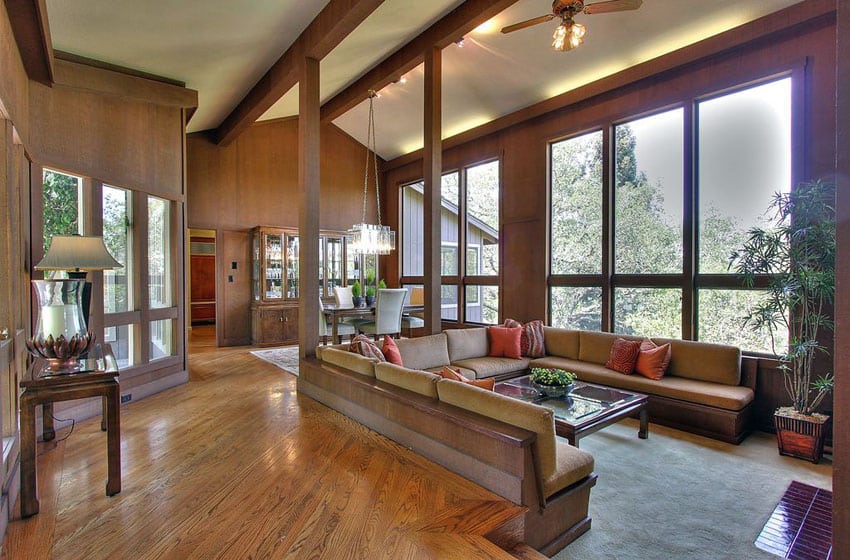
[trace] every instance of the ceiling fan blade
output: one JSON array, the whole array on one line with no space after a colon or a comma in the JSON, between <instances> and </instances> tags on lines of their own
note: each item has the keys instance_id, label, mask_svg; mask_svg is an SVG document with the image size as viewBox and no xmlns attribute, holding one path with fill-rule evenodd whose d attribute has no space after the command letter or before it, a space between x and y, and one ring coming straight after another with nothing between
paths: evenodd
<instances>
[{"instance_id":1,"label":"ceiling fan blade","mask_svg":"<svg viewBox=\"0 0 850 560\"><path fill-rule=\"evenodd\" d=\"M537 17L501 28L501 33L505 34L536 25L538 24L547 22L555 18L555 14L549 14Z\"/></svg>"},{"instance_id":2,"label":"ceiling fan blade","mask_svg":"<svg viewBox=\"0 0 850 560\"><path fill-rule=\"evenodd\" d=\"M584 13L589 15L593 14L606 13L621 11L634 10L640 8L643 2L642 0L609 0L590 4L585 6Z\"/></svg>"}]
</instances>

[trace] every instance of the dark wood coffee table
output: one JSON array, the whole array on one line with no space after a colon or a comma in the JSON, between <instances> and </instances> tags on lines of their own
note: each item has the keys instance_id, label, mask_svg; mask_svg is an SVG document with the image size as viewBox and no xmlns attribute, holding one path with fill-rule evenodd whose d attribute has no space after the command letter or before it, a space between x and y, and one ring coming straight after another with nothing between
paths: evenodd
<instances>
[{"instance_id":1,"label":"dark wood coffee table","mask_svg":"<svg viewBox=\"0 0 850 560\"><path fill-rule=\"evenodd\" d=\"M580 438L633 415L639 415L640 423L638 437L645 440L648 436L647 395L583 382L576 382L568 394L563 397L547 397L532 386L529 376L527 375L497 383L494 390L503 395L535 403L554 410L556 433L560 436L567 438L570 444L577 447Z\"/></svg>"}]
</instances>

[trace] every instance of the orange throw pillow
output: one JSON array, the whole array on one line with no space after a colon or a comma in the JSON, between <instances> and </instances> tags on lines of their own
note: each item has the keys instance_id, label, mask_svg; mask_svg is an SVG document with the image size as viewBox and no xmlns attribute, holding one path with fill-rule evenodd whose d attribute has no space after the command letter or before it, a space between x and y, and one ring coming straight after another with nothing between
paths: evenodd
<instances>
[{"instance_id":1,"label":"orange throw pillow","mask_svg":"<svg viewBox=\"0 0 850 560\"><path fill-rule=\"evenodd\" d=\"M388 335L384 335L382 351L385 357L386 361L399 366L403 366L402 358L399 349L393 338Z\"/></svg>"},{"instance_id":2,"label":"orange throw pillow","mask_svg":"<svg viewBox=\"0 0 850 560\"><path fill-rule=\"evenodd\" d=\"M448 366L444 366L440 372L438 372L441 377L473 385L474 386L489 390L494 390L495 382L493 378L477 380L470 380L460 374L459 370L457 370Z\"/></svg>"},{"instance_id":3,"label":"orange throw pillow","mask_svg":"<svg viewBox=\"0 0 850 560\"><path fill-rule=\"evenodd\" d=\"M672 354L671 347L669 343L659 346L650 340L646 338L641 344L639 354L635 366L635 371L640 374L650 379L657 380L662 379L670 362Z\"/></svg>"},{"instance_id":4,"label":"orange throw pillow","mask_svg":"<svg viewBox=\"0 0 850 560\"><path fill-rule=\"evenodd\" d=\"M490 347L489 356L496 357L504 357L520 359L521 355L521 345L522 327L510 328L494 326L490 326L488 330Z\"/></svg>"},{"instance_id":5,"label":"orange throw pillow","mask_svg":"<svg viewBox=\"0 0 850 560\"><path fill-rule=\"evenodd\" d=\"M641 341L631 341L620 338L616 338L614 342L608 360L605 365L606 368L628 375L634 371L635 366L641 347Z\"/></svg>"}]
</instances>

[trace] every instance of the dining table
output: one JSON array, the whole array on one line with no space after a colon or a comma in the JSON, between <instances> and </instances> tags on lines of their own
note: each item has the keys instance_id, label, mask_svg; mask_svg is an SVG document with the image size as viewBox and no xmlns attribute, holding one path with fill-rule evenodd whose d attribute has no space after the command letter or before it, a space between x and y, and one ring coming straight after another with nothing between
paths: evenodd
<instances>
[{"instance_id":1,"label":"dining table","mask_svg":"<svg viewBox=\"0 0 850 560\"><path fill-rule=\"evenodd\" d=\"M373 320L375 307L371 306L362 305L358 307L350 306L341 306L330 304L324 304L324 314L331 320L332 326L331 338L334 344L338 344L341 342L338 332L338 324L340 320L346 317L359 317ZM403 308L403 313L419 312L424 311L424 305L418 304L413 305L405 305Z\"/></svg>"}]
</instances>

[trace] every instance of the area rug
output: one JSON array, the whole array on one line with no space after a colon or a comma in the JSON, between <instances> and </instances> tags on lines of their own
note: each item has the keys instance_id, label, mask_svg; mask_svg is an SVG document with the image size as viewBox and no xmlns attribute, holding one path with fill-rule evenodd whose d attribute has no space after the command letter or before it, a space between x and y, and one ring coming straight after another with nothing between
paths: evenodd
<instances>
[{"instance_id":1,"label":"area rug","mask_svg":"<svg viewBox=\"0 0 850 560\"><path fill-rule=\"evenodd\" d=\"M598 482L591 492L590 509L592 528L554 557L559 560L657 560L665 559L710 560L776 560L776 556L757 548L754 542L792 480L831 490L832 466L827 458L819 465L778 455L774 436L759 432L749 436L739 447L651 424L649 440L637 439L638 421L627 420L580 439L580 447L594 455Z\"/></svg>"},{"instance_id":2,"label":"area rug","mask_svg":"<svg viewBox=\"0 0 850 560\"><path fill-rule=\"evenodd\" d=\"M251 351L251 354L280 368L296 376L299 375L299 346L287 346L285 347L280 347Z\"/></svg>"}]
</instances>

